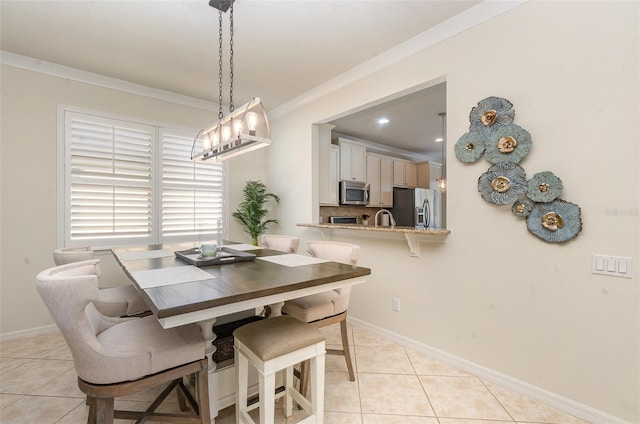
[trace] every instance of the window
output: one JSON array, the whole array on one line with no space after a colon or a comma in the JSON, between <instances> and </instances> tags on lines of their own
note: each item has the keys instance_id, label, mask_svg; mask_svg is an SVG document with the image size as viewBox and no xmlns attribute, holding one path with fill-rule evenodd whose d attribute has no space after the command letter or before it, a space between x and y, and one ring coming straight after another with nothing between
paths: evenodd
<instances>
[{"instance_id":1,"label":"window","mask_svg":"<svg viewBox=\"0 0 640 424\"><path fill-rule=\"evenodd\" d=\"M211 162L191 161L190 157L195 131L179 130L67 110L63 110L64 142L64 159L60 165L63 169L64 201L60 202L61 214L64 218L62 240L65 246L90 245L95 248L107 248L115 245L136 244L151 244L163 242L193 240L205 236L211 239L223 234L225 194L225 170L222 164Z\"/></svg>"}]
</instances>

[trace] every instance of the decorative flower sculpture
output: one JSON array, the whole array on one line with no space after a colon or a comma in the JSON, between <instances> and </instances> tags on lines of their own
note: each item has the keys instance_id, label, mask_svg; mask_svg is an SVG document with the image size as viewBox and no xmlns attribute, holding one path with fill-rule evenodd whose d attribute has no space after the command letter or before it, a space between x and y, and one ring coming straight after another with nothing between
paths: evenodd
<instances>
[{"instance_id":1,"label":"decorative flower sculpture","mask_svg":"<svg viewBox=\"0 0 640 424\"><path fill-rule=\"evenodd\" d=\"M463 162L468 163L477 161L482 155L485 150L485 145L484 138L479 132L467 132L455 143L454 150L457 158Z\"/></svg>"},{"instance_id":2,"label":"decorative flower sculpture","mask_svg":"<svg viewBox=\"0 0 640 424\"><path fill-rule=\"evenodd\" d=\"M512 206L512 213L519 217L527 217L531 212L535 204L530 200L526 198L521 198L515 202Z\"/></svg>"},{"instance_id":3,"label":"decorative flower sculpture","mask_svg":"<svg viewBox=\"0 0 640 424\"><path fill-rule=\"evenodd\" d=\"M543 172L537 173L527 182L528 188L526 193L527 197L536 202L550 202L554 200L562 193L563 187L562 181L550 171L545 171Z\"/></svg>"},{"instance_id":4,"label":"decorative flower sculpture","mask_svg":"<svg viewBox=\"0 0 640 424\"><path fill-rule=\"evenodd\" d=\"M552 202L546 203L537 203L531 212L527 217L527 227L530 232L544 241L552 243L563 243L576 237L582 228L581 211L579 206L561 199L557 199Z\"/></svg>"},{"instance_id":5,"label":"decorative flower sculpture","mask_svg":"<svg viewBox=\"0 0 640 424\"><path fill-rule=\"evenodd\" d=\"M492 166L483 174L479 177L478 184L478 190L485 201L496 204L511 204L519 198L524 196L527 188L526 183L526 178L524 169L515 163L507 162L501 162Z\"/></svg>"},{"instance_id":6,"label":"decorative flower sculpture","mask_svg":"<svg viewBox=\"0 0 640 424\"><path fill-rule=\"evenodd\" d=\"M512 124L515 113L512 103L505 99L496 97L489 97L480 101L477 106L473 107L469 115L471 132L487 132L491 133L504 125Z\"/></svg>"},{"instance_id":7,"label":"decorative flower sculpture","mask_svg":"<svg viewBox=\"0 0 640 424\"><path fill-rule=\"evenodd\" d=\"M488 161L494 164L500 162L511 162L518 163L527 155L530 150L532 145L531 136L529 132L518 125L512 124L508 124L499 128L487 137L485 157Z\"/></svg>"},{"instance_id":8,"label":"decorative flower sculpture","mask_svg":"<svg viewBox=\"0 0 640 424\"><path fill-rule=\"evenodd\" d=\"M545 241L555 243L562 243L576 237L582 228L580 209L577 205L558 198L563 188L563 182L551 172L547 171L536 174L527 182L524 170L518 164L529 152L532 146L531 136L528 131L513 123L515 113L512 103L503 98L487 97L479 102L471 111L469 116L470 122L469 132L460 137L454 147L456 158L465 163L475 162L484 154L487 160L493 164L478 180L478 190L485 201L501 205L512 204L511 210L515 216L526 217L528 231Z\"/></svg>"}]
</instances>

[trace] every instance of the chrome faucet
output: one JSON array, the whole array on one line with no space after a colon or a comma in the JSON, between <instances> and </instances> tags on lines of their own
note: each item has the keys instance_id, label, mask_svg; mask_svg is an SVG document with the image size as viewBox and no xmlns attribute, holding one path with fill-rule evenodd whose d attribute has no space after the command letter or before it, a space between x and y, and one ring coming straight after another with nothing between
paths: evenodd
<instances>
[{"instance_id":1,"label":"chrome faucet","mask_svg":"<svg viewBox=\"0 0 640 424\"><path fill-rule=\"evenodd\" d=\"M376 214L374 218L375 227L373 228L377 228L378 226L378 215L381 213L385 213L389 216L390 220L391 227L392 229L394 228L396 224L395 220L392 215L391 212L385 209L380 209Z\"/></svg>"}]
</instances>

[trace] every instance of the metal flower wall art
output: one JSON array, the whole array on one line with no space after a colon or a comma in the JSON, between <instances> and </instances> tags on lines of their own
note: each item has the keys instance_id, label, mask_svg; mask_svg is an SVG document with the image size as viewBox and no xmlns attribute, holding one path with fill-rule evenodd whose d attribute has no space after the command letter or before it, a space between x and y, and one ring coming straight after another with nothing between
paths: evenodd
<instances>
[{"instance_id":1,"label":"metal flower wall art","mask_svg":"<svg viewBox=\"0 0 640 424\"><path fill-rule=\"evenodd\" d=\"M532 140L529 132L513 122L515 114L512 103L506 99L495 97L489 97L480 101L471 111L469 117L470 122L469 131L460 137L454 147L456 157L463 162L470 163L478 161L483 155L487 161L494 164L478 178L478 190L482 198L489 203L500 205L510 205L513 215L526 219L527 227L530 233L549 243L563 243L575 238L582 229L581 212L579 206L559 198L563 188L563 183L554 173L547 171L537 173L527 181L525 171L518 163L527 156L532 146Z\"/></svg>"},{"instance_id":2,"label":"metal flower wall art","mask_svg":"<svg viewBox=\"0 0 640 424\"><path fill-rule=\"evenodd\" d=\"M524 169L517 164L506 162L501 162L490 167L489 170L480 176L478 182L478 189L483 199L488 202L501 205L512 204L526 193L527 189L527 183Z\"/></svg>"}]
</instances>

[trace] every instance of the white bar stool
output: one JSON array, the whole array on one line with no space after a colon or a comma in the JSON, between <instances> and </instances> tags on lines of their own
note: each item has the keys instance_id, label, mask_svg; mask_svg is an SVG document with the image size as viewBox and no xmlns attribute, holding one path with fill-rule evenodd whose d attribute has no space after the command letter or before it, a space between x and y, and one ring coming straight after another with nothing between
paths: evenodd
<instances>
[{"instance_id":1,"label":"white bar stool","mask_svg":"<svg viewBox=\"0 0 640 424\"><path fill-rule=\"evenodd\" d=\"M260 424L270 424L274 423L275 402L277 398L284 397L284 416L292 416L293 400L311 415L298 423L300 424L322 424L324 411L325 339L321 331L306 323L291 317L281 316L244 325L234 331L234 343L237 387L236 394L236 423L255 424L248 412L259 407ZM310 359L310 372L311 400L306 399L293 385L293 366ZM248 407L248 377L249 363L257 369L259 381L259 401ZM275 375L279 370L285 370L284 391L275 395Z\"/></svg>"}]
</instances>

